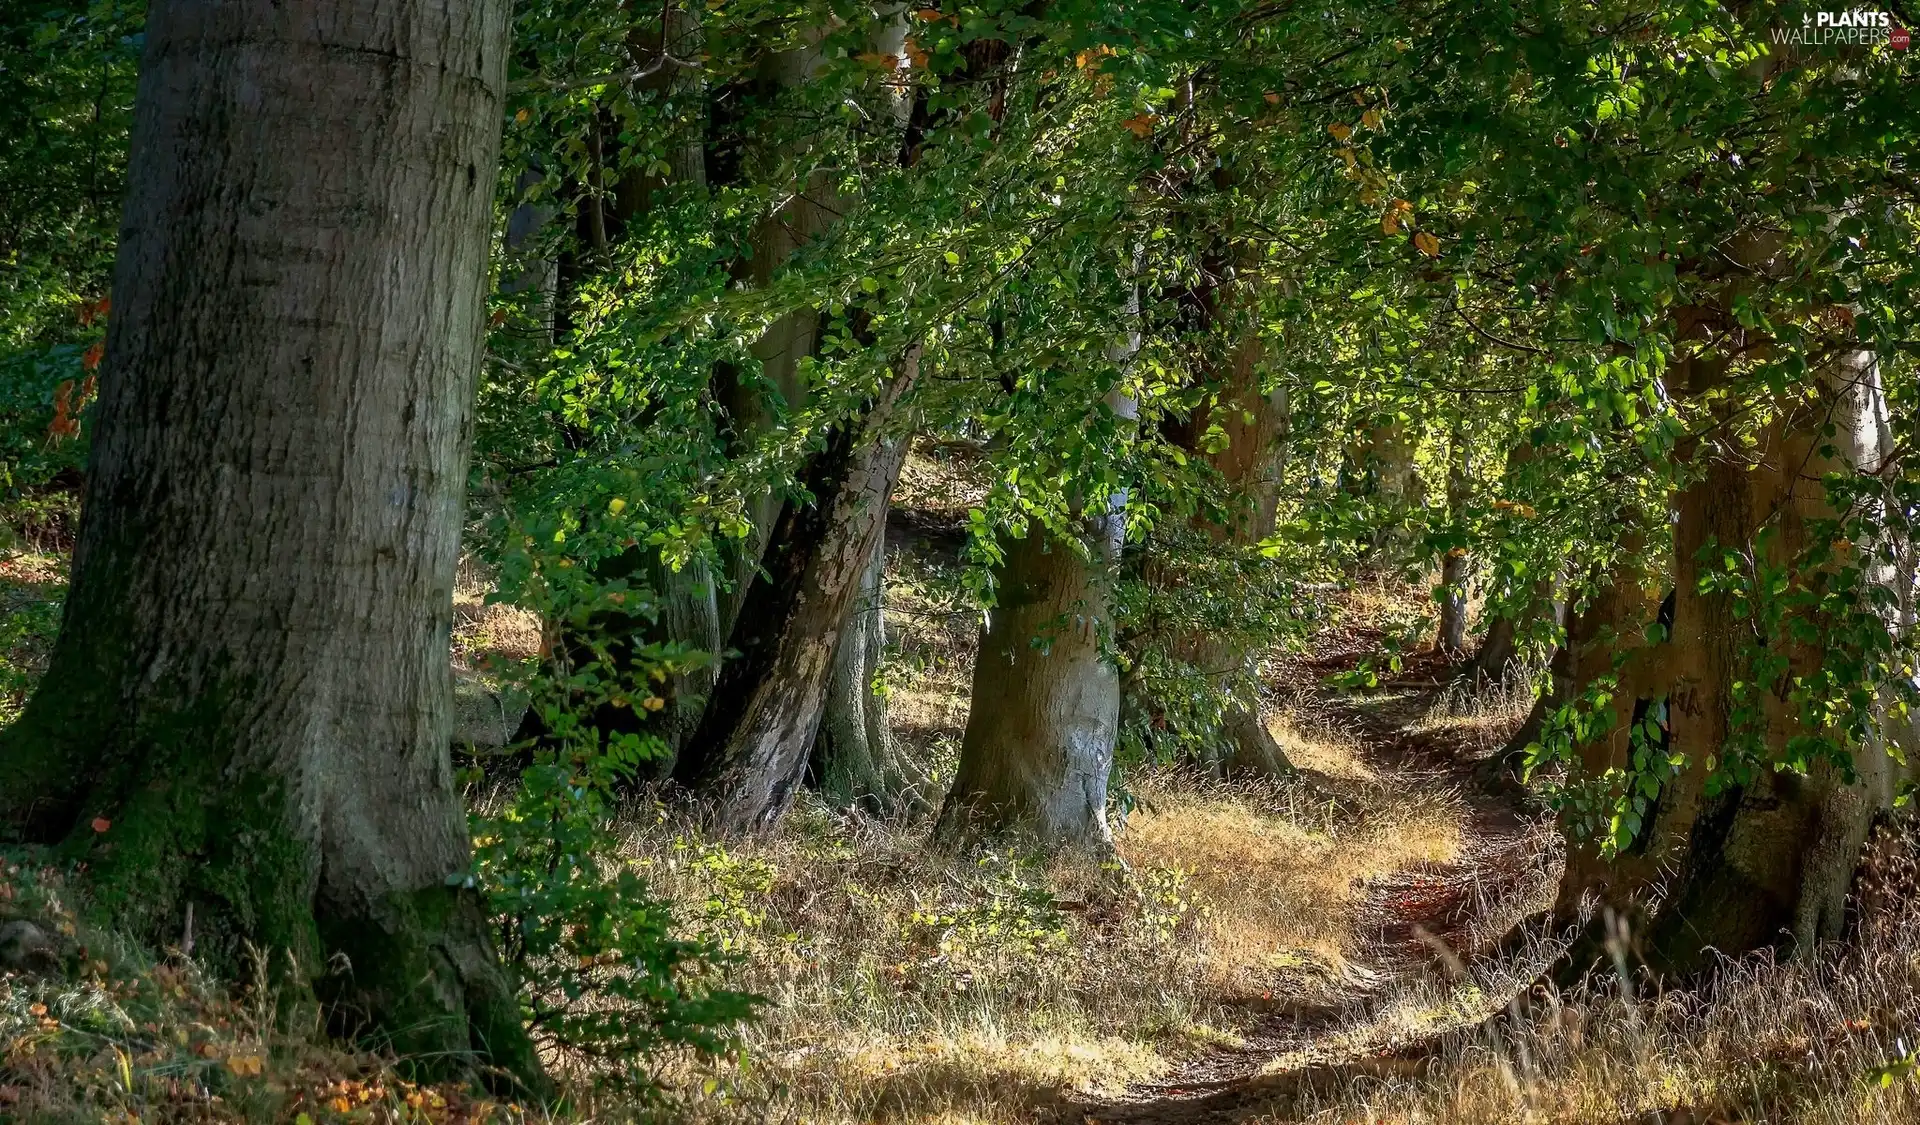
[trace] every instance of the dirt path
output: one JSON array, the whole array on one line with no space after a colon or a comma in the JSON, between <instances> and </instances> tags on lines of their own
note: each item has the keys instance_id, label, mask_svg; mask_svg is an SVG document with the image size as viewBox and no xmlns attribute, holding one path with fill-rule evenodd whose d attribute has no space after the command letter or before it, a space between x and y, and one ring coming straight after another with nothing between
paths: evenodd
<instances>
[{"instance_id":1,"label":"dirt path","mask_svg":"<svg viewBox=\"0 0 1920 1125\"><path fill-rule=\"evenodd\" d=\"M1523 813L1511 797L1487 792L1475 778L1476 756L1463 739L1419 725L1440 694L1430 669L1416 669L1396 683L1363 694L1311 689L1310 705L1329 722L1350 731L1361 743L1361 758L1389 785L1451 786L1464 800L1461 853L1450 863L1419 866L1368 882L1357 925L1361 941L1350 993L1335 1005L1290 1002L1277 990L1274 1003L1252 1014L1237 1043L1190 1059L1165 1079L1131 1088L1115 1100L1074 1102L1062 1119L1081 1125L1159 1125L1289 1119L1303 1110L1303 1097L1334 1079L1410 1073L1421 1064L1421 1052L1407 1050L1451 1030L1441 1027L1415 1039L1389 1015L1417 996L1433 997L1466 980L1496 998L1486 1015L1505 1001L1497 989L1515 990L1532 978L1530 967L1503 965L1496 953L1504 938L1544 904L1558 878L1556 840L1540 821ZM1351 652L1330 652L1302 668L1297 682L1315 683L1352 662Z\"/></svg>"}]
</instances>

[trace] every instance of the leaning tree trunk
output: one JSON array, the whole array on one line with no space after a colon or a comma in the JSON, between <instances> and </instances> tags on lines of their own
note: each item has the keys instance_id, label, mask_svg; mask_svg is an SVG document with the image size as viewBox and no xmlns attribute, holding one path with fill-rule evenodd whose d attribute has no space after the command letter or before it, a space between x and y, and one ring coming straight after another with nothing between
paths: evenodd
<instances>
[{"instance_id":1,"label":"leaning tree trunk","mask_svg":"<svg viewBox=\"0 0 1920 1125\"><path fill-rule=\"evenodd\" d=\"M788 504L774 532L765 574L752 584L733 634L740 655L723 667L711 701L682 761L678 776L699 794L704 814L716 831L735 835L765 830L784 813L802 779L826 703L836 649L875 552L881 548L890 498L905 458L908 442L901 430L901 402L918 380L920 349L912 347L872 408L848 421L825 452L812 459L807 484L814 495L831 499L824 505Z\"/></svg>"},{"instance_id":2,"label":"leaning tree trunk","mask_svg":"<svg viewBox=\"0 0 1920 1125\"><path fill-rule=\"evenodd\" d=\"M887 817L924 808L927 800L918 785L924 780L889 735L885 701L873 687L885 647L883 592L885 553L884 540L878 539L838 642L821 725L812 751L811 774L820 792L833 806L862 809L873 816Z\"/></svg>"},{"instance_id":3,"label":"leaning tree trunk","mask_svg":"<svg viewBox=\"0 0 1920 1125\"><path fill-rule=\"evenodd\" d=\"M512 988L491 950L482 901L455 878L469 866L466 820L451 781L448 642L504 85L509 7L504 2L239 0L222 4L159 2L150 9L85 514L61 633L46 677L24 716L0 738L0 825L83 863L101 920L154 941L177 939L191 909L198 949L231 971L247 944L291 954L311 971L343 954L351 968L318 982L347 1011L367 1016L400 1052L442 1069L479 1054L531 1082L541 1081Z\"/></svg>"}]
</instances>

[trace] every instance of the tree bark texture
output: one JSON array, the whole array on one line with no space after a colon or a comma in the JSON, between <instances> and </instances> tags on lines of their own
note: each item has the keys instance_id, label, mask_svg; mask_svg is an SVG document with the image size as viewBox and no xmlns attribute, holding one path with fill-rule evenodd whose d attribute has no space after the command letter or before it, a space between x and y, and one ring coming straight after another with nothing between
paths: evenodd
<instances>
[{"instance_id":1,"label":"tree bark texture","mask_svg":"<svg viewBox=\"0 0 1920 1125\"><path fill-rule=\"evenodd\" d=\"M918 380L920 352L910 348L872 408L849 422L809 467L808 489L825 503L787 505L775 530L764 574L753 582L732 640L741 653L724 667L678 776L700 794L705 815L718 832L737 835L767 830L788 807L804 774L826 703L836 650L876 551L881 549L891 493L905 459L908 442L900 427L901 402Z\"/></svg>"},{"instance_id":2,"label":"tree bark texture","mask_svg":"<svg viewBox=\"0 0 1920 1125\"><path fill-rule=\"evenodd\" d=\"M1675 550L1676 597L1669 683L1672 749L1686 756L1687 766L1661 792L1646 848L1677 872L1647 936L1653 960L1684 971L1705 965L1709 948L1733 953L1775 944L1784 936L1801 949L1838 936L1857 858L1874 814L1891 803L1891 767L1883 745L1862 745L1853 756L1860 782L1849 785L1832 766L1817 762L1807 775L1774 771L1763 762L1750 783L1709 795L1706 784L1708 758L1725 755L1736 734L1741 682L1754 678L1742 649L1758 643L1785 660L1785 672L1757 692L1759 737L1767 756L1781 755L1791 738L1808 732L1787 695L1796 677L1808 675L1824 658L1820 647L1785 636L1759 637L1731 593L1700 590L1703 567L1718 567L1718 550L1699 553L1711 544L1745 551L1772 565L1785 565L1809 545L1809 522L1834 515L1821 479L1828 473L1876 469L1881 458L1878 371L1873 353L1855 350L1824 371L1819 402L1793 404L1763 432L1760 447L1743 457L1712 456L1700 481L1682 491L1676 503ZM1775 533L1766 543L1756 541L1763 525Z\"/></svg>"},{"instance_id":3,"label":"tree bark texture","mask_svg":"<svg viewBox=\"0 0 1920 1125\"><path fill-rule=\"evenodd\" d=\"M451 783L448 637L478 358L509 19L504 1L360 0L207 3L175 0L150 7L85 513L62 630L46 677L25 716L0 739L0 823L85 861L98 910L111 922L152 940L175 940L191 907L200 950L232 968L244 941L293 953L310 972L343 953L352 971L331 981L340 1010L372 1021L398 1050L443 1068L478 1053L534 1082L539 1074L476 894L447 884L469 864L465 816Z\"/></svg>"},{"instance_id":4,"label":"tree bark texture","mask_svg":"<svg viewBox=\"0 0 1920 1125\"><path fill-rule=\"evenodd\" d=\"M1110 846L1111 836L1106 816L1107 789L1120 713L1120 686L1116 669L1102 652L1101 633L1109 631L1108 588L1115 553L1099 528L1090 536L1092 559L1035 525L1023 539L1008 541L999 579L999 595L983 634L972 680L971 705L956 776L941 813L935 837L952 842L1003 832L1028 833L1045 844L1102 848Z\"/></svg>"},{"instance_id":5,"label":"tree bark texture","mask_svg":"<svg viewBox=\"0 0 1920 1125\"><path fill-rule=\"evenodd\" d=\"M885 649L884 590L885 551L882 539L871 556L837 645L822 722L813 750L811 776L824 797L836 807L861 809L873 816L887 817L925 809L927 799L919 787L924 779L889 736L885 701L873 688Z\"/></svg>"},{"instance_id":6,"label":"tree bark texture","mask_svg":"<svg viewBox=\"0 0 1920 1125\"><path fill-rule=\"evenodd\" d=\"M1035 522L1025 537L1008 542L998 577L998 598L980 639L957 772L935 826L934 837L952 846L996 835L1025 836L1045 846L1104 851L1113 846L1105 807L1121 713L1122 691L1118 668L1104 651L1112 636L1112 586L1124 541L1127 494L1123 491L1097 500L1083 517L1082 544L1063 541ZM1138 404L1120 384L1107 394L1104 405L1123 428L1137 423ZM1109 347L1108 358L1123 370L1138 352L1140 335L1131 330ZM1126 308L1130 323L1140 315L1139 290L1130 290Z\"/></svg>"}]
</instances>

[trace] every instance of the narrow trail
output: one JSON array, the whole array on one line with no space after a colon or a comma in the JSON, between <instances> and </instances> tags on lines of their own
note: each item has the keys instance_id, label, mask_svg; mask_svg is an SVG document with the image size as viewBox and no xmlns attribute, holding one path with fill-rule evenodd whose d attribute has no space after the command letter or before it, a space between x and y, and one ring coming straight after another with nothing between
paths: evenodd
<instances>
[{"instance_id":1,"label":"narrow trail","mask_svg":"<svg viewBox=\"0 0 1920 1125\"><path fill-rule=\"evenodd\" d=\"M1368 881L1358 914L1348 993L1337 1003L1289 1001L1277 983L1273 1001L1252 1012L1236 1043L1188 1059L1169 1076L1133 1087L1113 1099L1073 1101L1059 1120L1081 1125L1163 1125L1286 1120L1297 1113L1301 1094L1335 1079L1412 1074L1425 1062L1421 1046L1454 1029L1444 1027L1411 1037L1382 1014L1422 991L1428 996L1466 979L1525 987L1532 967L1501 964L1496 951L1510 934L1541 908L1559 877L1558 839L1541 820L1522 811L1514 795L1489 792L1476 776L1477 756L1464 738L1443 729L1421 729L1421 721L1441 697L1442 667L1419 667L1375 690L1349 693L1320 687L1326 676L1352 666L1362 647L1343 647L1300 663L1295 701L1359 740L1361 760L1386 784L1443 787L1462 800L1461 847L1450 863L1420 865Z\"/></svg>"}]
</instances>

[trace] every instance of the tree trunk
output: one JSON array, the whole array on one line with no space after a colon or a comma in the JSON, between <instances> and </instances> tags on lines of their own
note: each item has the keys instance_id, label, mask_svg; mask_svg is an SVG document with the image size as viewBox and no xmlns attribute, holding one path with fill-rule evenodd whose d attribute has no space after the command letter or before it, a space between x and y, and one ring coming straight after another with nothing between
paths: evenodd
<instances>
[{"instance_id":1,"label":"tree trunk","mask_svg":"<svg viewBox=\"0 0 1920 1125\"><path fill-rule=\"evenodd\" d=\"M1107 791L1119 729L1122 691L1118 668L1103 652L1103 640L1111 641L1111 589L1124 540L1126 492L1105 497L1094 515L1084 517L1083 544L1065 543L1035 521L1025 537L1008 543L998 577L996 604L981 635L957 773L935 827L934 838L954 845L994 835L1027 835L1043 845L1106 851L1113 845L1106 815ZM1106 397L1105 406L1121 426L1130 427L1138 418L1138 405L1118 384ZM1132 330L1109 348L1109 359L1124 370L1139 349L1140 335ZM1129 322L1140 316L1138 288L1128 296Z\"/></svg>"},{"instance_id":2,"label":"tree trunk","mask_svg":"<svg viewBox=\"0 0 1920 1125\"><path fill-rule=\"evenodd\" d=\"M811 770L815 783L828 801L841 808L859 807L874 816L887 817L925 808L927 801L918 784L924 780L889 737L885 700L873 690L885 646L883 601L885 552L883 539L877 542L837 647L820 731L814 746Z\"/></svg>"},{"instance_id":3,"label":"tree trunk","mask_svg":"<svg viewBox=\"0 0 1920 1125\"><path fill-rule=\"evenodd\" d=\"M973 702L964 733L958 771L935 829L936 838L953 842L1009 831L1029 833L1043 843L1104 849L1112 845L1106 815L1107 789L1120 713L1120 684L1116 668L1101 652L1101 632L1109 630L1108 586L1115 555L1104 533L1092 536L1092 562L1036 524L1024 538L1008 542L999 577L999 596L982 635L970 693Z\"/></svg>"},{"instance_id":4,"label":"tree trunk","mask_svg":"<svg viewBox=\"0 0 1920 1125\"><path fill-rule=\"evenodd\" d=\"M815 457L809 469L809 491L830 501L819 506L788 505L775 529L765 575L754 582L741 612L733 641L742 654L723 668L708 707L678 775L700 794L708 821L719 833L744 834L768 829L787 808L801 779L821 721L838 642L876 550L881 550L890 495L905 459L907 439L899 430L901 401L918 379L920 352L911 348L873 407L846 424L827 451Z\"/></svg>"},{"instance_id":5,"label":"tree trunk","mask_svg":"<svg viewBox=\"0 0 1920 1125\"><path fill-rule=\"evenodd\" d=\"M1443 556L1439 590L1437 594L1440 610L1436 641L1436 649L1451 661L1464 656L1468 617L1467 585L1469 566L1469 557L1465 546L1453 546ZM1466 437L1463 418L1456 416L1449 442L1449 464L1447 486L1448 519L1456 529L1464 518L1470 485Z\"/></svg>"},{"instance_id":6,"label":"tree trunk","mask_svg":"<svg viewBox=\"0 0 1920 1125\"><path fill-rule=\"evenodd\" d=\"M1200 514L1194 522L1214 540L1245 552L1272 533L1277 509L1280 443L1288 418L1283 392L1264 393L1258 366L1263 349L1257 329L1248 329L1232 352L1217 405L1205 400L1172 436L1193 457L1202 458L1221 476L1229 508L1219 520ZM1234 774L1288 776L1296 771L1265 723L1256 694L1252 699L1229 698L1221 716L1219 766ZM1249 655L1238 641L1208 633L1178 637L1173 644L1180 659L1208 674L1222 692L1243 691ZM1208 451L1206 437L1217 424L1226 439L1226 446ZM1209 294L1208 316L1221 316L1217 294Z\"/></svg>"},{"instance_id":7,"label":"tree trunk","mask_svg":"<svg viewBox=\"0 0 1920 1125\"><path fill-rule=\"evenodd\" d=\"M1890 766L1884 745L1864 745L1853 751L1860 782L1849 785L1832 766L1818 761L1807 774L1774 771L1769 763L1788 754L1790 740L1813 732L1804 726L1788 693L1797 680L1813 675L1826 656L1822 644L1796 638L1790 626L1774 636L1756 636L1756 624L1731 593L1700 589L1703 567L1717 570L1719 549L1739 549L1765 565L1786 566L1809 545L1809 522L1834 516L1821 481L1826 473L1876 469L1881 459L1878 372L1873 353L1854 350L1824 373L1822 402L1794 404L1763 433L1756 466L1746 458L1714 457L1700 480L1679 494L1675 535L1676 596L1671 673L1671 749L1686 757L1686 767L1659 793L1646 850L1677 872L1647 934L1652 961L1684 972L1705 965L1712 949L1731 954L1775 944L1784 935L1801 948L1838 936L1857 858L1875 811L1890 804ZM1707 763L1727 759L1747 737L1757 739L1760 757L1748 782L1709 792ZM1758 691L1743 688L1756 677L1747 651L1757 644L1782 665Z\"/></svg>"},{"instance_id":8,"label":"tree trunk","mask_svg":"<svg viewBox=\"0 0 1920 1125\"><path fill-rule=\"evenodd\" d=\"M0 738L0 824L84 862L101 919L155 942L175 939L192 908L198 949L232 971L245 943L286 951L313 971L343 953L351 972L321 981L345 1011L367 1016L400 1052L443 1070L477 1054L536 1084L540 1074L476 893L448 883L469 865L465 816L451 783L448 642L504 85L508 6L498 2L156 3L150 10L86 508L62 630L47 676L24 717Z\"/></svg>"}]
</instances>

